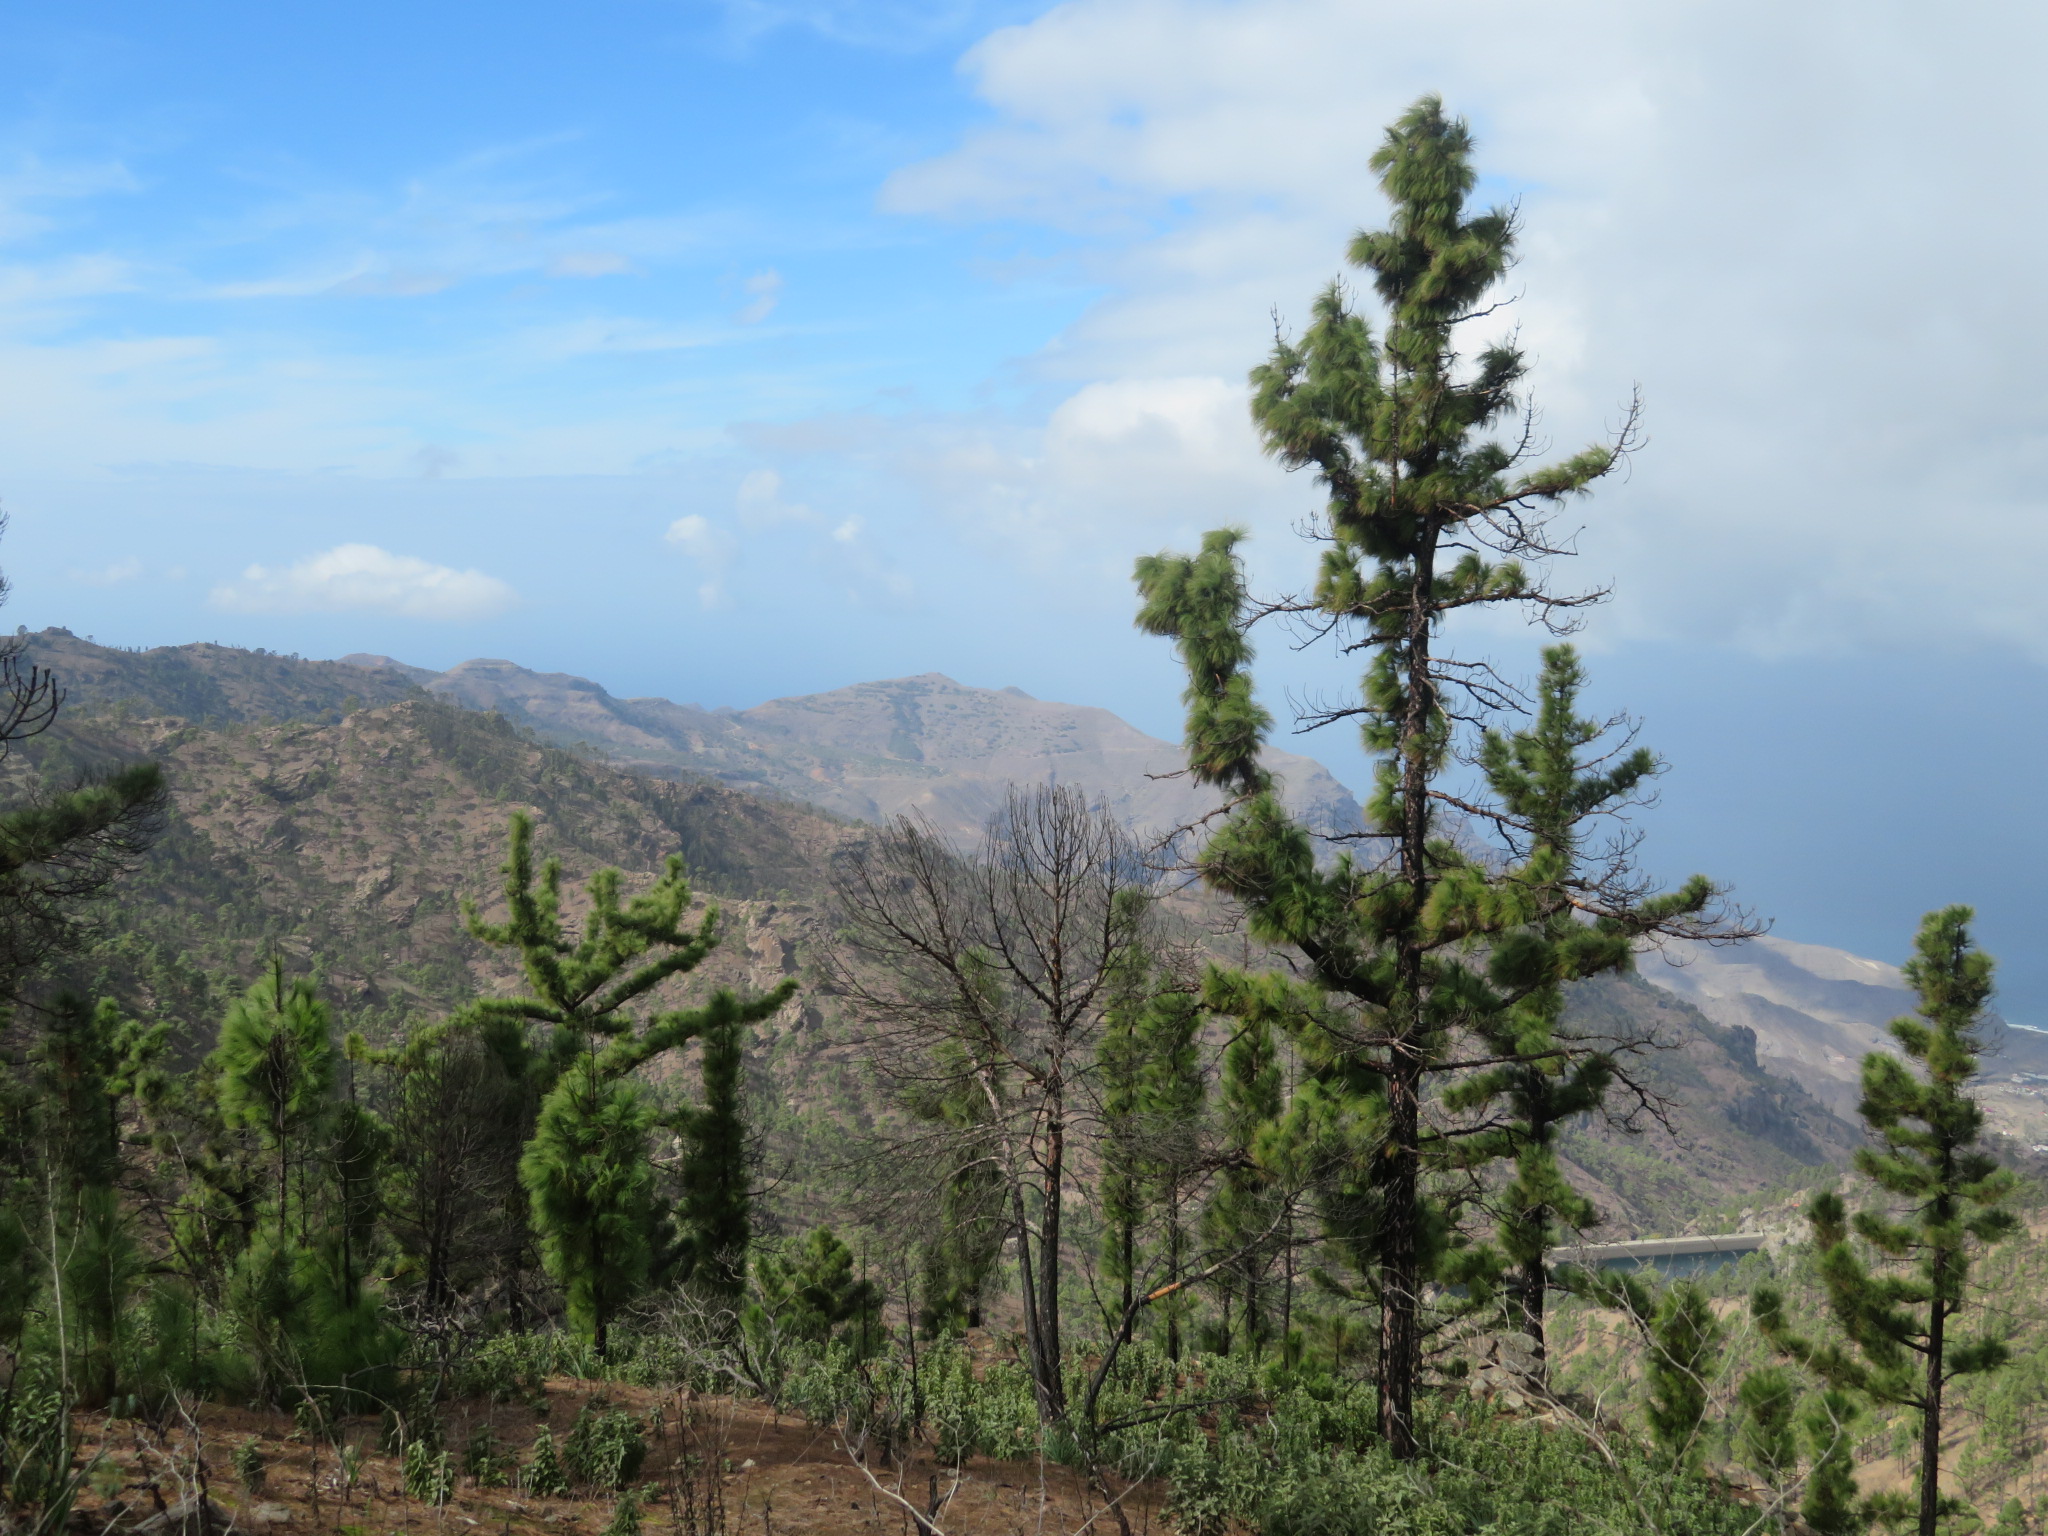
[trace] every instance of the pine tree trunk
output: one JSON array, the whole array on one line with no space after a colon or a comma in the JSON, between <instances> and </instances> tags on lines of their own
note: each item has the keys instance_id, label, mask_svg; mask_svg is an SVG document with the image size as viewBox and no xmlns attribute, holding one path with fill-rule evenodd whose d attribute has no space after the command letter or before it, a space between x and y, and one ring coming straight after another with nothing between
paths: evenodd
<instances>
[{"instance_id":1,"label":"pine tree trunk","mask_svg":"<svg viewBox=\"0 0 2048 1536\"><path fill-rule=\"evenodd\" d=\"M1402 1050L1388 1079L1388 1142L1381 1171L1382 1213L1380 1252L1381 1327L1379 1373L1379 1420L1382 1437L1391 1455L1402 1461L1417 1454L1413 1430L1413 1396L1419 1361L1418 1313L1420 1281L1416 1204L1419 1192L1415 1157L1419 1122L1419 1076L1408 1053Z\"/></svg>"},{"instance_id":2,"label":"pine tree trunk","mask_svg":"<svg viewBox=\"0 0 2048 1536\"><path fill-rule=\"evenodd\" d=\"M1930 1307L1923 1414L1920 1478L1919 1536L1935 1536L1939 1507L1940 1442L1942 1433L1946 1307L1943 1292L1944 1252L1937 1248L1934 1260L1934 1295Z\"/></svg>"},{"instance_id":3,"label":"pine tree trunk","mask_svg":"<svg viewBox=\"0 0 2048 1536\"><path fill-rule=\"evenodd\" d=\"M1524 1263L1517 1291L1516 1300L1521 1319L1522 1330L1533 1342L1532 1354L1540 1369L1546 1362L1545 1314L1547 1303L1547 1269L1543 1257Z\"/></svg>"},{"instance_id":4,"label":"pine tree trunk","mask_svg":"<svg viewBox=\"0 0 2048 1536\"><path fill-rule=\"evenodd\" d=\"M1120 1297L1120 1339L1124 1344L1129 1344L1135 1320L1135 1217L1130 1207L1131 1201L1127 1199L1119 1219L1118 1243L1121 1274Z\"/></svg>"},{"instance_id":5,"label":"pine tree trunk","mask_svg":"<svg viewBox=\"0 0 2048 1536\"><path fill-rule=\"evenodd\" d=\"M1177 1180L1169 1190L1168 1243L1168 1282L1177 1285L1181 1278L1184 1242L1180 1214L1179 1188ZM1182 1351L1182 1339L1180 1327L1180 1294L1176 1293L1167 1304L1166 1351L1169 1362L1179 1364Z\"/></svg>"},{"instance_id":6,"label":"pine tree trunk","mask_svg":"<svg viewBox=\"0 0 2048 1536\"><path fill-rule=\"evenodd\" d=\"M1523 1211L1518 1218L1523 1230L1524 1251L1534 1255L1521 1263L1511 1283L1511 1295L1522 1329L1533 1342L1532 1353L1540 1371L1545 1368L1547 1352L1545 1331L1548 1279L1546 1245L1548 1214L1544 1209Z\"/></svg>"},{"instance_id":7,"label":"pine tree trunk","mask_svg":"<svg viewBox=\"0 0 2048 1536\"><path fill-rule=\"evenodd\" d=\"M1433 527L1419 539L1410 589L1406 647L1406 702L1401 727L1401 804L1400 875L1407 889L1408 911L1396 940L1395 1037L1388 1054L1388 1127L1379 1180L1382 1194L1381 1252L1380 1430L1391 1455L1404 1461L1416 1455L1412 1412L1420 1358L1419 1127L1426 1011L1423 952L1418 928L1427 893L1428 745L1433 696L1429 651L1436 531Z\"/></svg>"}]
</instances>

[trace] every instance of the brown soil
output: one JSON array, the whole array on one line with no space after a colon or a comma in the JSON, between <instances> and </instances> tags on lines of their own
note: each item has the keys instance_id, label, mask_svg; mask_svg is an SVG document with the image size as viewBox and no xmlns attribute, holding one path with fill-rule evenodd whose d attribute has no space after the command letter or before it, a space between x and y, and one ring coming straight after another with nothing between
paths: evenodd
<instances>
[{"instance_id":1,"label":"brown soil","mask_svg":"<svg viewBox=\"0 0 2048 1536\"><path fill-rule=\"evenodd\" d=\"M542 1427L553 1432L558 1449L584 1403L597 1394L640 1416L660 1412L667 1430L649 1437L649 1456L636 1482L656 1489L641 1507L642 1536L919 1536L911 1513L881 1490L897 1490L923 1513L935 1491L948 1497L932 1522L942 1536L1045 1536L1117 1532L1118 1522L1072 1469L1048 1464L973 1459L955 1476L925 1455L859 1467L831 1434L753 1403L557 1378L547 1383L547 1407L479 1401L442 1405L443 1435L459 1473L464 1445L485 1422L524 1463ZM474 1530L533 1536L599 1536L612 1520L617 1501L608 1493L544 1499L513 1488L480 1488L460 1474L454 1497L441 1509L404 1495L399 1458L381 1452L376 1418L346 1420L335 1437L362 1457L355 1487L344 1490L337 1450L296 1435L289 1414L208 1405L162 1434L134 1420L81 1421L82 1456L105 1455L73 1518L74 1530L101 1533L130 1527L204 1488L241 1531L291 1536L329 1530L345 1536L454 1536ZM684 1507L683 1443L677 1427L686 1413L693 1419L696 1447L724 1469L713 1488L698 1480L695 1503L723 1502L722 1524L701 1516L693 1523ZM1132 1536L1168 1530L1159 1510L1163 1489L1143 1484L1120 1500ZM233 1473L234 1449L253 1438L267 1463L260 1491L244 1490Z\"/></svg>"}]
</instances>

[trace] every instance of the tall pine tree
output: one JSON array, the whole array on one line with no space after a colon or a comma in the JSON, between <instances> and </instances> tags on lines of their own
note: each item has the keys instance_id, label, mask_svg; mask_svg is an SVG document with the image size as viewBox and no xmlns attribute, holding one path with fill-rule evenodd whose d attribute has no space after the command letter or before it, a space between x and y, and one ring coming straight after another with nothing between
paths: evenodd
<instances>
[{"instance_id":1,"label":"tall pine tree","mask_svg":"<svg viewBox=\"0 0 2048 1536\"><path fill-rule=\"evenodd\" d=\"M331 1018L314 982L305 977L286 981L282 961L274 958L270 972L231 1005L223 1021L212 1064L217 1073L219 1105L226 1124L255 1132L269 1161L272 1181L270 1203L276 1238L280 1245L309 1238L311 1222L304 1175L307 1162L316 1150L315 1128L328 1111L335 1070Z\"/></svg>"},{"instance_id":2,"label":"tall pine tree","mask_svg":"<svg viewBox=\"0 0 2048 1536\"><path fill-rule=\"evenodd\" d=\"M1309 725L1355 719L1379 764L1369 812L1376 855L1319 864L1311 837L1283 808L1257 755L1271 719L1253 698L1246 627L1253 617L1230 530L1209 534L1199 555L1139 560L1140 626L1176 639L1189 675L1187 749L1193 777L1236 796L1233 812L1199 857L1207 882L1244 903L1254 938L1299 952L1322 1004L1288 1011L1325 1103L1353 1139L1355 1172L1345 1178L1354 1238L1365 1240L1380 1311L1380 1427L1396 1457L1415 1454L1413 1399L1421 1365L1424 1296L1434 1245L1424 1177L1432 1154L1422 1106L1450 1046L1510 1004L1465 953L1517 918L1493 919L1470 899L1491 871L1447 836L1438 816L1457 723L1500 704L1489 670L1449 659L1436 644L1444 620L1464 610L1516 604L1553 620L1584 600L1548 595L1523 562L1558 552L1544 536L1544 509L1586 490L1618 462L1619 446L1596 446L1546 468L1524 468L1523 445L1487 435L1514 415L1524 360L1511 344L1486 345L1467 365L1456 340L1508 266L1515 236L1511 212L1467 208L1476 180L1467 128L1426 97L1395 123L1371 161L1392 206L1391 227L1355 238L1350 259L1370 273L1386 319L1378 335L1337 283L1318 296L1309 330L1253 372L1253 418L1269 451L1290 467L1311 467L1329 494L1313 597L1263 610L1305 612L1334 643L1372 656L1356 700L1315 715ZM1218 984L1218 1005L1247 990Z\"/></svg>"},{"instance_id":3,"label":"tall pine tree","mask_svg":"<svg viewBox=\"0 0 2048 1536\"><path fill-rule=\"evenodd\" d=\"M1618 1068L1613 1054L1560 1033L1568 983L1631 967L1633 943L1642 932L1701 909L1713 893L1699 878L1673 894L1637 899L1624 910L1606 903L1597 922L1583 919L1582 898L1599 887L1600 854L1585 847L1592 827L1635 802L1660 767L1652 752L1625 744L1604 750L1609 726L1579 714L1585 672L1571 645L1545 649L1533 723L1519 732L1487 731L1477 758L1494 797L1495 821L1515 856L1504 879L1477 879L1471 870L1445 884L1445 907L1455 908L1460 884L1474 920L1496 931L1487 977L1507 1005L1474 1017L1475 1036L1497 1060L1447 1089L1444 1103L1453 1110L1484 1110L1491 1128L1457 1146L1455 1156L1468 1165L1509 1158L1514 1173L1498 1195L1500 1252L1512 1325L1533 1339L1537 1361L1544 1359L1549 1252L1567 1228L1581 1230L1598 1221L1594 1206L1570 1184L1557 1157L1556 1142L1567 1123L1602 1106Z\"/></svg>"}]
</instances>

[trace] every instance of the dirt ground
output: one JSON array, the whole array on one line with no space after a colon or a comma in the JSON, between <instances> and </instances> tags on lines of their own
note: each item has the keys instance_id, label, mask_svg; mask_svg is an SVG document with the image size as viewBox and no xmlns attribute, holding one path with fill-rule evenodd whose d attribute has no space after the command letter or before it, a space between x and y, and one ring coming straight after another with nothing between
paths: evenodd
<instances>
[{"instance_id":1,"label":"dirt ground","mask_svg":"<svg viewBox=\"0 0 2048 1536\"><path fill-rule=\"evenodd\" d=\"M601 1536L615 1516L614 1496L543 1498L512 1488L479 1488L461 1470L463 1448L484 1422L523 1462L543 1427L561 1444L582 1407L594 1395L645 1418L660 1410L665 1430L649 1437L649 1455L635 1482L660 1488L640 1509L642 1536L919 1536L912 1513L883 1490L896 1490L923 1514L936 1492L943 1502L930 1524L943 1536L1115 1536L1119 1523L1072 1469L1033 1462L969 1461L958 1476L924 1458L860 1469L831 1435L752 1403L556 1378L547 1383L546 1406L473 1402L441 1405L443 1436L459 1474L453 1498L440 1508L404 1495L399 1458L381 1452L376 1418L345 1421L334 1436L361 1456L355 1484L346 1488L337 1449L295 1433L290 1415L210 1405L161 1432L137 1421L80 1419L83 1457L104 1453L73 1515L73 1530L102 1533L131 1528L201 1490L251 1536L333 1530L343 1536L424 1536L487 1529L508 1536ZM1158 1488L1139 1485L1118 1501L1133 1536L1166 1536ZM253 1439L266 1462L261 1489L244 1489L234 1471L236 1448ZM683 1470L689 1448L719 1471L689 1477Z\"/></svg>"}]
</instances>

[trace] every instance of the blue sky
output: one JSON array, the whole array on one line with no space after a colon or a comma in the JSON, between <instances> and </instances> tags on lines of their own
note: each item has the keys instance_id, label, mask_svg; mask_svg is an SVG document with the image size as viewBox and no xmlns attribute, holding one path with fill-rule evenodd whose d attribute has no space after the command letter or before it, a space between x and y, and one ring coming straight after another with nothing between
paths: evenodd
<instances>
[{"instance_id":1,"label":"blue sky","mask_svg":"<svg viewBox=\"0 0 2048 1536\"><path fill-rule=\"evenodd\" d=\"M314 655L376 650L432 666L486 654L714 706L929 670L1108 708L1171 736L1179 686L1164 648L1130 631L1130 558L1237 521L1271 584L1306 579L1293 527L1313 490L1261 460L1244 422L1242 377L1379 210L1365 161L1383 123L1428 88L1474 118L1490 194L1520 202L1526 233L1509 320L1534 357L1543 431L1562 448L1599 434L1640 386L1649 446L1586 508L1574 581L1615 588L1585 636L1603 702L1631 707L1673 763L1644 853L1655 870L1720 876L1788 935L1896 959L1928 906L1976 901L2016 1019L2048 1024L2040 807L2044 425L2041 155L2048 20L2014 3L1936 18L1923 7L1281 0L1067 0L1067 4L598 0L514 4L8 7L0 25L0 484L14 620L141 646L205 638ZM1269 692L1336 686L1338 669L1273 643ZM1461 635L1465 648L1526 666L1529 638L1503 627ZM1358 755L1334 740L1313 749L1356 784Z\"/></svg>"}]
</instances>

